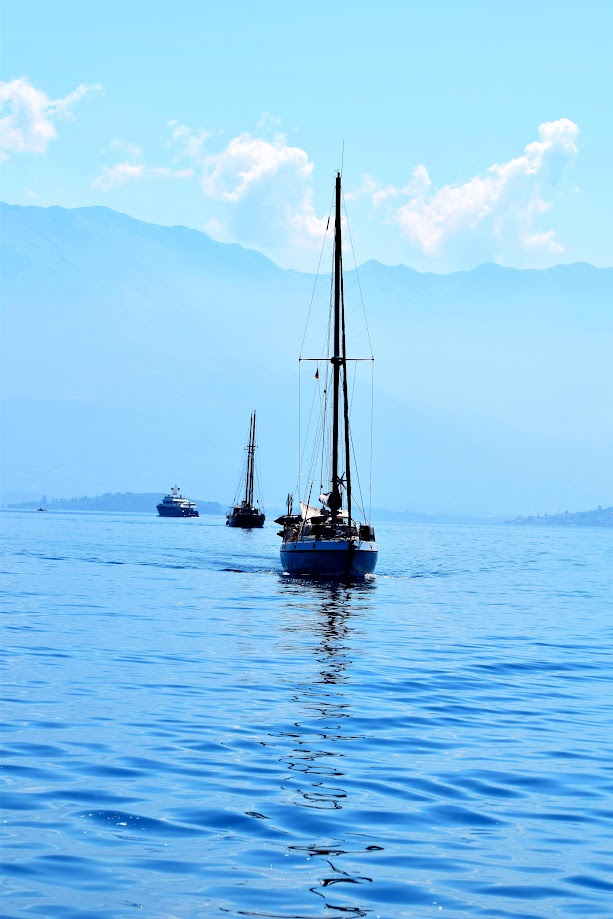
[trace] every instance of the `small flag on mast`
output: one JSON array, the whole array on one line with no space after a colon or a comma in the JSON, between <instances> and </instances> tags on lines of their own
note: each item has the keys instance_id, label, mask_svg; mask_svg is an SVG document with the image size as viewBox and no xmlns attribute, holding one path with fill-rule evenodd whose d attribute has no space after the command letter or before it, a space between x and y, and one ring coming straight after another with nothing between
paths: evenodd
<instances>
[{"instance_id":1,"label":"small flag on mast","mask_svg":"<svg viewBox=\"0 0 613 919\"><path fill-rule=\"evenodd\" d=\"M319 370L317 367L315 375L315 379L318 380L319 378Z\"/></svg>"}]
</instances>

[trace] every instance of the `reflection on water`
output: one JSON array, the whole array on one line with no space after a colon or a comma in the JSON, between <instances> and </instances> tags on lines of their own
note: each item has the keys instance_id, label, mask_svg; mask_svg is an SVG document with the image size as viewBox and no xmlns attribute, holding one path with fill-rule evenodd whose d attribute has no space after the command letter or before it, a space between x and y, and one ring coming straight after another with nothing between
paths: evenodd
<instances>
[{"instance_id":1,"label":"reflection on water","mask_svg":"<svg viewBox=\"0 0 613 919\"><path fill-rule=\"evenodd\" d=\"M356 640L362 635L361 621L372 609L373 580L351 585L297 584L286 580L283 585L287 615L284 619L282 652L287 655L308 636L313 665L312 680L297 684L291 696L296 720L291 734L292 748L280 759L288 768L293 803L296 807L340 812L351 802L347 779L348 745L365 738L352 730L351 667L360 648ZM372 878L345 869L339 860L349 852L343 830L342 817L338 813L338 835L322 835L306 845L289 845L287 850L321 860L321 882L309 890L324 900L326 909L339 911L341 915L367 916L368 912L358 906L338 903L339 885L372 883ZM382 851L381 846L368 845L359 847L366 851ZM356 852L355 842L350 847Z\"/></svg>"}]
</instances>

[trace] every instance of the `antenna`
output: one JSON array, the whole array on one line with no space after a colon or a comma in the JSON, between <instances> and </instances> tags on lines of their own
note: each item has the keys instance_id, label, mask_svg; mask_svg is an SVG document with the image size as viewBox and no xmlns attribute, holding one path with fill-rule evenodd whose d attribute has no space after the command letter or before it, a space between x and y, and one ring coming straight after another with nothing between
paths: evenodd
<instances>
[{"instance_id":1,"label":"antenna","mask_svg":"<svg viewBox=\"0 0 613 919\"><path fill-rule=\"evenodd\" d=\"M342 141L341 166L341 170L340 168L341 178L343 173L344 157L344 138Z\"/></svg>"}]
</instances>

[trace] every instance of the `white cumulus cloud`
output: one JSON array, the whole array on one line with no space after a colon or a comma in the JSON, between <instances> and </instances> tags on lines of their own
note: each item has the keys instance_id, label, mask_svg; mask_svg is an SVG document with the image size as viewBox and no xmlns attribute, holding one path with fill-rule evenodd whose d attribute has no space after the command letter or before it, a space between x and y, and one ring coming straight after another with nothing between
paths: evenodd
<instances>
[{"instance_id":1,"label":"white cumulus cloud","mask_svg":"<svg viewBox=\"0 0 613 919\"><path fill-rule=\"evenodd\" d=\"M92 186L106 191L132 181L148 178L192 178L194 174L192 168L182 169L174 169L167 167L147 167L142 163L136 163L125 161L101 168L100 174L92 181Z\"/></svg>"},{"instance_id":2,"label":"white cumulus cloud","mask_svg":"<svg viewBox=\"0 0 613 919\"><path fill-rule=\"evenodd\" d=\"M142 163L137 164L126 161L103 167L100 174L93 181L93 186L104 190L108 190L126 183L128 181L140 179L144 176L145 168Z\"/></svg>"},{"instance_id":3,"label":"white cumulus cloud","mask_svg":"<svg viewBox=\"0 0 613 919\"><path fill-rule=\"evenodd\" d=\"M276 131L277 121L267 114L261 121L259 137L247 132L232 138L220 152L205 151L205 143L212 135L172 123L174 141L197 166L202 190L208 201L216 203L216 214L207 225L207 230L220 239L237 241L262 248L271 254L282 258L285 251L310 250L313 246L321 244L327 218L317 216L313 201L313 164L305 150L291 146L284 135Z\"/></svg>"},{"instance_id":4,"label":"white cumulus cloud","mask_svg":"<svg viewBox=\"0 0 613 919\"><path fill-rule=\"evenodd\" d=\"M538 140L528 143L522 154L507 162L494 164L462 184L434 187L425 165L416 166L409 183L405 187L381 186L369 179L366 188L376 209L384 209L387 220L398 226L414 246L430 256L443 255L455 247L466 251L470 245L478 258L504 259L519 249L560 253L564 248L555 238L555 230L535 227L537 219L550 209L565 168L577 154L578 125L568 119L542 123L538 130Z\"/></svg>"},{"instance_id":5,"label":"white cumulus cloud","mask_svg":"<svg viewBox=\"0 0 613 919\"><path fill-rule=\"evenodd\" d=\"M33 86L25 77L0 84L0 154L4 160L12 153L43 153L47 150L49 143L57 138L56 120L70 117L75 104L87 94L102 89L99 84L91 86L81 84L72 92L62 98L52 100L42 91Z\"/></svg>"}]
</instances>

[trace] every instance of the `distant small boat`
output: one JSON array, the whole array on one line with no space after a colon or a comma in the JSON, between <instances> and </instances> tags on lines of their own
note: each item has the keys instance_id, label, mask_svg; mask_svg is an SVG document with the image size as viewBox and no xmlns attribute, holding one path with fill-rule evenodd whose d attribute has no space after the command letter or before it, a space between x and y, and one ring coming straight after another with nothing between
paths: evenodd
<instances>
[{"instance_id":1,"label":"distant small boat","mask_svg":"<svg viewBox=\"0 0 613 919\"><path fill-rule=\"evenodd\" d=\"M248 443L246 449L246 465L243 485L242 478L234 500L234 504L227 514L226 525L232 527L236 527L248 529L263 527L265 520L264 511L260 509L258 500L254 501L254 489L256 474L256 411L251 414ZM239 494L243 494L244 488L244 498L239 504L238 500Z\"/></svg>"},{"instance_id":2,"label":"distant small boat","mask_svg":"<svg viewBox=\"0 0 613 919\"><path fill-rule=\"evenodd\" d=\"M37 512L47 512L48 509L45 507L38 507L37 510Z\"/></svg>"},{"instance_id":3,"label":"distant small boat","mask_svg":"<svg viewBox=\"0 0 613 919\"><path fill-rule=\"evenodd\" d=\"M159 515L163 517L200 517L196 504L181 495L179 486L176 485L171 488L171 493L165 496L161 502L156 506Z\"/></svg>"}]
</instances>

